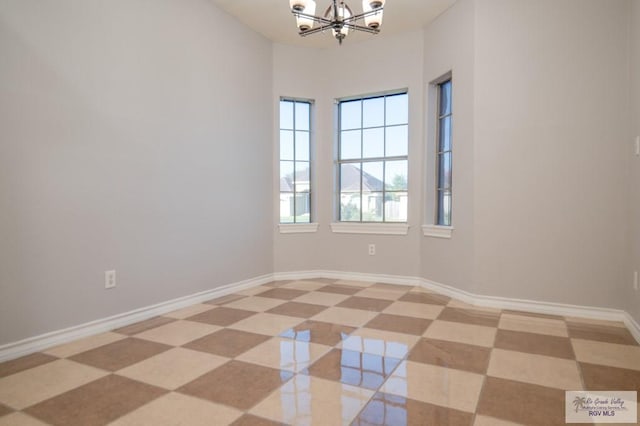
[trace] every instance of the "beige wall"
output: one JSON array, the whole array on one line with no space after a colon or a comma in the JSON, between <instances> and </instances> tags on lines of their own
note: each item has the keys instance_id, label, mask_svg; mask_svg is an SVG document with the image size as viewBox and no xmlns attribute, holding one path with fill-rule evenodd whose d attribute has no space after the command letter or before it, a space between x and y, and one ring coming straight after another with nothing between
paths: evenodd
<instances>
[{"instance_id":1,"label":"beige wall","mask_svg":"<svg viewBox=\"0 0 640 426\"><path fill-rule=\"evenodd\" d=\"M627 18L629 1L573 0L557 1L483 0L476 2L475 55L475 225L475 281L481 294L617 308L624 306L624 291L629 285L627 186L628 130Z\"/></svg>"},{"instance_id":2,"label":"beige wall","mask_svg":"<svg viewBox=\"0 0 640 426\"><path fill-rule=\"evenodd\" d=\"M631 100L630 128L631 154L634 149L633 143L635 138L640 135L640 0L632 0L630 19L630 74L631 88L630 92ZM630 174L628 187L630 191L630 221L632 226L631 233L631 270L640 272L640 156L630 155ZM627 303L627 309L640 323L640 291L628 290L626 299Z\"/></svg>"},{"instance_id":3,"label":"beige wall","mask_svg":"<svg viewBox=\"0 0 640 426\"><path fill-rule=\"evenodd\" d=\"M263 213L271 210L271 149L271 44L224 14L206 0L159 1L54 1L9 0L0 2L0 344L79 324L273 271L271 216ZM104 290L104 270L117 269L117 288Z\"/></svg>"},{"instance_id":4,"label":"beige wall","mask_svg":"<svg viewBox=\"0 0 640 426\"><path fill-rule=\"evenodd\" d=\"M409 204L409 236L334 234L328 226L334 219L336 199L334 191L334 99L349 96L376 93L389 90L408 88L410 109L409 140L409 190L411 194L420 194L423 189L421 175L422 165L422 107L423 103L422 68L423 36L421 31L392 37L368 40L360 43L349 43L349 39L339 48L320 50L308 50L282 45L274 45L274 63L273 104L277 105L280 96L291 96L315 99L315 124L314 141L315 169L314 196L316 221L321 224L316 234L281 234L275 228L274 245L274 269L278 272L312 270L316 269L409 276L418 276L419 269L420 226L422 222L422 209L420 196L411 197ZM274 119L274 166L277 162L278 141L276 134L277 121ZM369 243L377 244L376 256L369 256L366 249ZM277 177L274 177L274 198L278 195Z\"/></svg>"}]
</instances>

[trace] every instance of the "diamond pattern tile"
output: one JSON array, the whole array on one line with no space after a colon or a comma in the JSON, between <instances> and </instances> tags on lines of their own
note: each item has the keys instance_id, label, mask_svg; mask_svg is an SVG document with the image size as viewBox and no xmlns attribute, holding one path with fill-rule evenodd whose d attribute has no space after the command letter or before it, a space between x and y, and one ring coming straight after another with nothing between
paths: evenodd
<instances>
[{"instance_id":1,"label":"diamond pattern tile","mask_svg":"<svg viewBox=\"0 0 640 426\"><path fill-rule=\"evenodd\" d=\"M564 425L564 390L640 390L640 347L623 323L478 307L417 287L327 279L275 281L187 307L140 322L0 363L0 426L84 425L201 425L269 426L302 424L317 425L462 425Z\"/></svg>"}]
</instances>

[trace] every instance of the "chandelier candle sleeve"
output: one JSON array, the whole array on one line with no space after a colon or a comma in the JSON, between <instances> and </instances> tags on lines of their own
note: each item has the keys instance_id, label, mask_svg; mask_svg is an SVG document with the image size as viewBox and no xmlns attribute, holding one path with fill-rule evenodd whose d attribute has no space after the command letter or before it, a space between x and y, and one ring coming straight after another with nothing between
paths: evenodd
<instances>
[{"instance_id":1,"label":"chandelier candle sleeve","mask_svg":"<svg viewBox=\"0 0 640 426\"><path fill-rule=\"evenodd\" d=\"M362 0L362 13L354 14L353 10L342 0L332 0L322 16L316 15L316 2L312 0L289 0L291 11L295 18L300 37L330 30L332 34L338 41L340 45L350 31L360 31L378 35L381 27L385 0Z\"/></svg>"}]
</instances>

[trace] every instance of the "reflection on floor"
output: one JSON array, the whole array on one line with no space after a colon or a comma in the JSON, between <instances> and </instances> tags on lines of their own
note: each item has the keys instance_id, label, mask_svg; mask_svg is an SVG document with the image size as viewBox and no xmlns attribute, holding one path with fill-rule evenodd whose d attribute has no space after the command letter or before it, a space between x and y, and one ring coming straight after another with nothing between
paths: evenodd
<instances>
[{"instance_id":1,"label":"reflection on floor","mask_svg":"<svg viewBox=\"0 0 640 426\"><path fill-rule=\"evenodd\" d=\"M564 424L564 390L640 390L640 348L623 324L471 307L460 302L414 287L318 279L273 283L186 308L133 325L0 364L0 425L210 425L343 424L366 425L441 425Z\"/></svg>"}]
</instances>

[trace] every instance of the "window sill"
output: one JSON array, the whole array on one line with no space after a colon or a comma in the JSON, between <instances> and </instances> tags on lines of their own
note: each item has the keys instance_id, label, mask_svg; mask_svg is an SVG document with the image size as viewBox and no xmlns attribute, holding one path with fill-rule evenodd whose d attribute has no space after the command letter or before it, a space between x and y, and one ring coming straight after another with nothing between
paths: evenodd
<instances>
[{"instance_id":1,"label":"window sill","mask_svg":"<svg viewBox=\"0 0 640 426\"><path fill-rule=\"evenodd\" d=\"M450 239L452 236L452 232L454 228L450 226L432 225L423 225L422 228L424 236L429 237Z\"/></svg>"},{"instance_id":2,"label":"window sill","mask_svg":"<svg viewBox=\"0 0 640 426\"><path fill-rule=\"evenodd\" d=\"M316 233L319 225L318 223L294 223L292 224L279 224L279 230L281 234L304 233Z\"/></svg>"},{"instance_id":3,"label":"window sill","mask_svg":"<svg viewBox=\"0 0 640 426\"><path fill-rule=\"evenodd\" d=\"M408 231L409 225L405 223L380 223L336 222L330 224L332 232L337 233L368 234L397 235L407 235Z\"/></svg>"}]
</instances>

